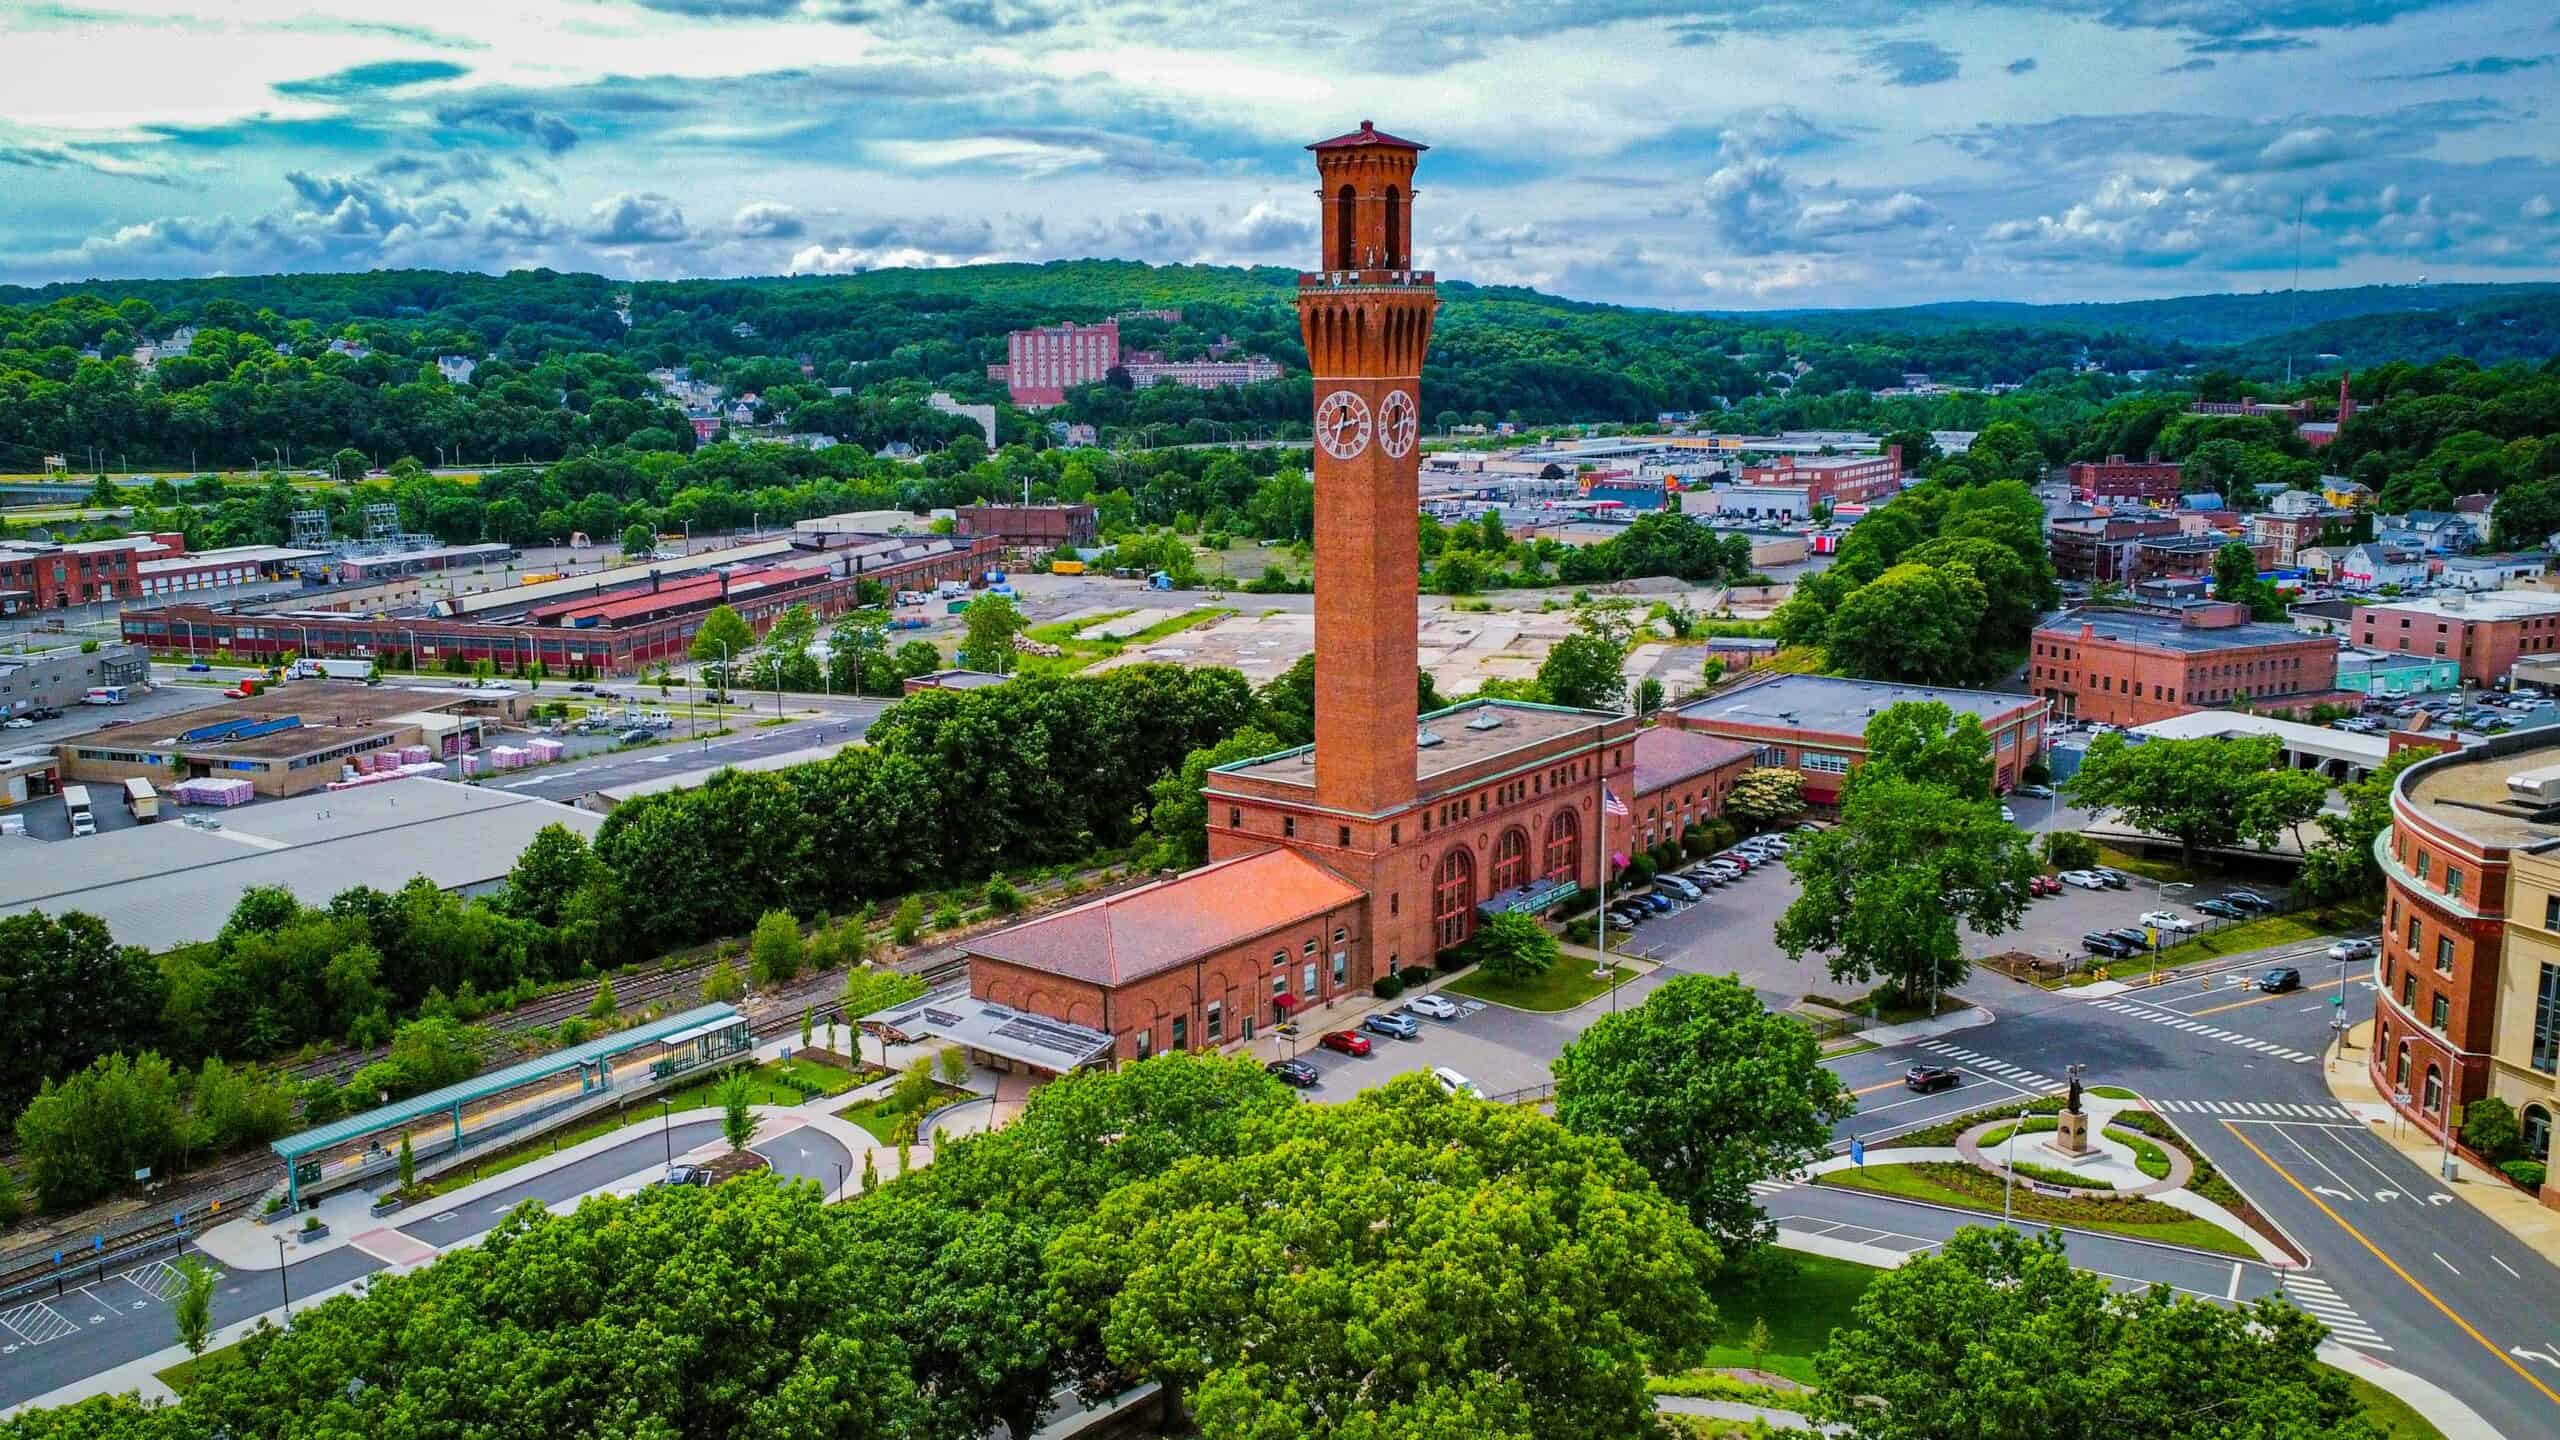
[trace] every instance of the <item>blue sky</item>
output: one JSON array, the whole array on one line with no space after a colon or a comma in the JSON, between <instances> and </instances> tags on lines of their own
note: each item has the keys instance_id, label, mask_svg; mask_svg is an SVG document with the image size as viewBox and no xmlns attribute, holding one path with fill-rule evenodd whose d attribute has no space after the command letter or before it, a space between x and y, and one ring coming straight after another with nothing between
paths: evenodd
<instances>
[{"instance_id":1,"label":"blue sky","mask_svg":"<svg viewBox=\"0 0 2560 1440\"><path fill-rule=\"evenodd\" d=\"M1367 118L1432 144L1417 208L1417 256L1447 276L1638 304L1715 308L1894 304L1956 298L2081 301L2287 285L2299 247L2306 285L2560 277L2560 24L2547 0L1600 0L1423 0L1362 7L1265 0L12 0L0 9L0 280L539 264L651 279L1082 257L1304 265L1313 257L1311 174L1301 145Z\"/></svg>"}]
</instances>

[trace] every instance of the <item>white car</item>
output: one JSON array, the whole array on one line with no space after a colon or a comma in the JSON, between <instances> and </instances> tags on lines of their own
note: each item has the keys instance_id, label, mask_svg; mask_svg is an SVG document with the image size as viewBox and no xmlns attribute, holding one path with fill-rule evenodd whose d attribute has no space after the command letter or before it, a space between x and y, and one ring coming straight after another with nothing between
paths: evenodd
<instances>
[{"instance_id":1,"label":"white car","mask_svg":"<svg viewBox=\"0 0 2560 1440\"><path fill-rule=\"evenodd\" d=\"M2140 923L2161 929L2183 933L2195 928L2193 922L2174 912L2162 910L2143 913L2139 918Z\"/></svg>"},{"instance_id":2,"label":"white car","mask_svg":"<svg viewBox=\"0 0 2560 1440\"><path fill-rule=\"evenodd\" d=\"M35 722L22 717L16 717L0 722L0 728L15 730L33 728Z\"/></svg>"},{"instance_id":3,"label":"white car","mask_svg":"<svg viewBox=\"0 0 2560 1440\"><path fill-rule=\"evenodd\" d=\"M1484 1093L1472 1080L1450 1067L1433 1067L1430 1073L1433 1080L1448 1094L1478 1099L1485 1098Z\"/></svg>"},{"instance_id":4,"label":"white car","mask_svg":"<svg viewBox=\"0 0 2560 1440\"><path fill-rule=\"evenodd\" d=\"M2327 955L2331 960L2343 962L2369 960L2379 953L2373 941L2362 939L2348 939L2336 943L2328 948Z\"/></svg>"},{"instance_id":5,"label":"white car","mask_svg":"<svg viewBox=\"0 0 2560 1440\"><path fill-rule=\"evenodd\" d=\"M2092 890L2103 890L2108 888L2104 880L2092 872L2085 870L2066 870L2059 873L2057 877L2064 883L2080 888Z\"/></svg>"},{"instance_id":6,"label":"white car","mask_svg":"<svg viewBox=\"0 0 2560 1440\"><path fill-rule=\"evenodd\" d=\"M1461 1013L1458 1006L1441 995L1434 993L1415 996L1405 1003L1405 1008L1416 1014L1439 1020L1456 1020Z\"/></svg>"},{"instance_id":7,"label":"white car","mask_svg":"<svg viewBox=\"0 0 2560 1440\"><path fill-rule=\"evenodd\" d=\"M2000 817L2004 823L2017 824L2017 816L2012 808L2004 803L2000 808Z\"/></svg>"}]
</instances>

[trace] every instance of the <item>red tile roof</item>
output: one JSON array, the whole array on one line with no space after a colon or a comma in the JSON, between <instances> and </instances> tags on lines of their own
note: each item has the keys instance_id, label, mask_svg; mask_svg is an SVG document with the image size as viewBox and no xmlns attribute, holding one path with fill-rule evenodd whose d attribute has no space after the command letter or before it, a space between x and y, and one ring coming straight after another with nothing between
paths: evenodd
<instances>
[{"instance_id":1,"label":"red tile roof","mask_svg":"<svg viewBox=\"0 0 2560 1440\"><path fill-rule=\"evenodd\" d=\"M962 943L964 952L1103 986L1124 985L1360 901L1365 893L1328 869L1293 851L1276 849L1212 864L1176 877Z\"/></svg>"},{"instance_id":2,"label":"red tile roof","mask_svg":"<svg viewBox=\"0 0 2560 1440\"><path fill-rule=\"evenodd\" d=\"M1312 150L1324 150L1368 146L1381 146L1420 151L1429 149L1427 145L1403 139L1375 129L1373 122L1364 119L1357 131L1310 144L1306 148Z\"/></svg>"},{"instance_id":3,"label":"red tile roof","mask_svg":"<svg viewBox=\"0 0 2560 1440\"><path fill-rule=\"evenodd\" d=\"M1757 747L1695 732L1659 725L1640 731L1635 740L1633 791L1640 796L1735 763L1749 761L1757 752Z\"/></svg>"}]
</instances>

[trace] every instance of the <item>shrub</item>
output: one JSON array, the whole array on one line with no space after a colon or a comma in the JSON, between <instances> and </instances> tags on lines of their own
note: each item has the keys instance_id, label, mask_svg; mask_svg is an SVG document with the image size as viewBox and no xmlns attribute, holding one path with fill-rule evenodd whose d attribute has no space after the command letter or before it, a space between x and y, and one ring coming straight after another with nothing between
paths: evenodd
<instances>
[{"instance_id":1,"label":"shrub","mask_svg":"<svg viewBox=\"0 0 2560 1440\"><path fill-rule=\"evenodd\" d=\"M1559 943L1532 917L1516 912L1506 912L1487 919L1469 943L1490 973L1505 980L1524 981L1544 976L1558 957Z\"/></svg>"},{"instance_id":2,"label":"shrub","mask_svg":"<svg viewBox=\"0 0 2560 1440\"><path fill-rule=\"evenodd\" d=\"M987 905L998 914L1011 915L1023 909L1024 898L1016 887L1001 877L989 878L985 886L984 897Z\"/></svg>"},{"instance_id":3,"label":"shrub","mask_svg":"<svg viewBox=\"0 0 2560 1440\"><path fill-rule=\"evenodd\" d=\"M2084 835L2066 830L2056 830L2046 834L2042 841L2043 857L2055 869L2079 869L2098 864L2098 847Z\"/></svg>"},{"instance_id":4,"label":"shrub","mask_svg":"<svg viewBox=\"0 0 2560 1440\"><path fill-rule=\"evenodd\" d=\"M2497 1167L2509 1180L2524 1188L2537 1191L2546 1183L2547 1169L2545 1162L2518 1159L2504 1162Z\"/></svg>"},{"instance_id":5,"label":"shrub","mask_svg":"<svg viewBox=\"0 0 2560 1440\"><path fill-rule=\"evenodd\" d=\"M1402 968L1398 973L1399 978L1403 980L1408 987L1420 985L1429 980L1433 972L1429 966L1411 965Z\"/></svg>"},{"instance_id":6,"label":"shrub","mask_svg":"<svg viewBox=\"0 0 2560 1440\"><path fill-rule=\"evenodd\" d=\"M1473 964L1476 957L1463 945L1442 950L1435 958L1436 969L1445 974L1459 972Z\"/></svg>"},{"instance_id":7,"label":"shrub","mask_svg":"<svg viewBox=\"0 0 2560 1440\"><path fill-rule=\"evenodd\" d=\"M1640 852L1632 855L1625 871L1626 881L1629 885L1641 885L1649 883L1656 876L1657 868L1650 855Z\"/></svg>"},{"instance_id":8,"label":"shrub","mask_svg":"<svg viewBox=\"0 0 2560 1440\"><path fill-rule=\"evenodd\" d=\"M750 949L754 973L760 982L770 985L787 982L797 975L804 960L805 948L796 918L788 910L772 909L761 916L751 936Z\"/></svg>"},{"instance_id":9,"label":"shrub","mask_svg":"<svg viewBox=\"0 0 2560 1440\"><path fill-rule=\"evenodd\" d=\"M1405 982L1398 976L1391 974L1377 977L1372 984L1373 995L1380 1000L1392 1000L1403 994L1406 988Z\"/></svg>"},{"instance_id":10,"label":"shrub","mask_svg":"<svg viewBox=\"0 0 2560 1440\"><path fill-rule=\"evenodd\" d=\"M2488 1096L2467 1105L2459 1136L2463 1143L2495 1165L2517 1157L2522 1143L2521 1128L2515 1111L2506 1101L2495 1096Z\"/></svg>"},{"instance_id":11,"label":"shrub","mask_svg":"<svg viewBox=\"0 0 2560 1440\"><path fill-rule=\"evenodd\" d=\"M1596 941L1596 922L1588 917L1568 922L1564 929L1564 936L1567 941L1575 945L1590 946Z\"/></svg>"}]
</instances>

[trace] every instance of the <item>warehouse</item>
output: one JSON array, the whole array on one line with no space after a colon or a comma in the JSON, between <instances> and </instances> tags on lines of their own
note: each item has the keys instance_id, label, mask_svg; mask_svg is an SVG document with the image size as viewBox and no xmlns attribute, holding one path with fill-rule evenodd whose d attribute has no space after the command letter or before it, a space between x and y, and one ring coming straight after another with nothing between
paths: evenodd
<instances>
[{"instance_id":1,"label":"warehouse","mask_svg":"<svg viewBox=\"0 0 2560 1440\"><path fill-rule=\"evenodd\" d=\"M379 751L423 745L441 759L475 748L487 723L516 719L526 701L524 692L503 687L369 685L306 679L251 696L70 737L57 747L63 778L76 783L114 783L138 776L159 783L195 778L246 779L259 796L297 795L324 788L342 777L346 766Z\"/></svg>"}]
</instances>

